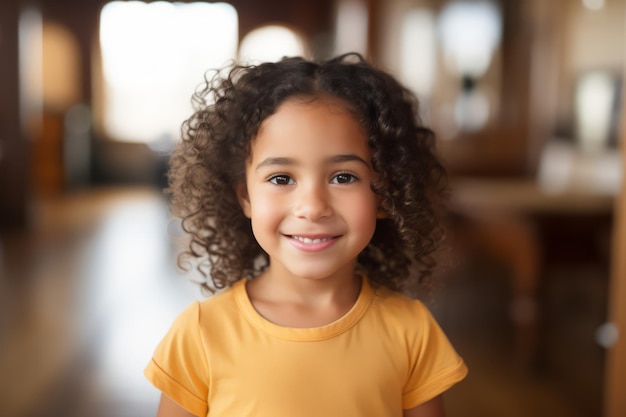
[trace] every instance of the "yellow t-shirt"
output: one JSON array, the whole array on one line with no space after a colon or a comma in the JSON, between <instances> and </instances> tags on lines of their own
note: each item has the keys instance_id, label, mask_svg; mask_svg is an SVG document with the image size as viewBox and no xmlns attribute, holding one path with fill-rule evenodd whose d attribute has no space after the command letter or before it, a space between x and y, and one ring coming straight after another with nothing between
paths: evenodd
<instances>
[{"instance_id":1,"label":"yellow t-shirt","mask_svg":"<svg viewBox=\"0 0 626 417\"><path fill-rule=\"evenodd\" d=\"M425 306L420 302L384 288L373 289L364 277L361 292L353 308L342 318L326 326L314 328L290 328L278 326L259 315L248 298L244 280L239 281L229 289L203 301L192 304L177 319L157 348L153 358L145 370L146 377L160 390L190 412L198 416L332 417L401 416L403 410L415 407L438 395L466 376L467 368Z\"/></svg>"}]
</instances>

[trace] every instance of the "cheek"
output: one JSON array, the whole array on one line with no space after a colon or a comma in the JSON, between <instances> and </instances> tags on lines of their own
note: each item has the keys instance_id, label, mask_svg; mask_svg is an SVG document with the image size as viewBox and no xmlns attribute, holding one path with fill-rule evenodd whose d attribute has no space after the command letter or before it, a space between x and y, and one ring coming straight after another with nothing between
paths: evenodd
<instances>
[{"instance_id":1,"label":"cheek","mask_svg":"<svg viewBox=\"0 0 626 417\"><path fill-rule=\"evenodd\" d=\"M281 213L280 204L277 198L271 198L271 196L265 195L256 195L251 198L251 218L253 226L265 228L265 227L274 225L280 219Z\"/></svg>"},{"instance_id":2,"label":"cheek","mask_svg":"<svg viewBox=\"0 0 626 417\"><path fill-rule=\"evenodd\" d=\"M377 198L374 196L365 196L349 205L350 209L349 217L353 219L354 222L359 224L368 230L373 234L376 224L378 212Z\"/></svg>"},{"instance_id":3,"label":"cheek","mask_svg":"<svg viewBox=\"0 0 626 417\"><path fill-rule=\"evenodd\" d=\"M251 204L252 212L262 214L260 213L265 213L272 210L276 208L276 200L267 195L267 193L259 193L251 195Z\"/></svg>"}]
</instances>

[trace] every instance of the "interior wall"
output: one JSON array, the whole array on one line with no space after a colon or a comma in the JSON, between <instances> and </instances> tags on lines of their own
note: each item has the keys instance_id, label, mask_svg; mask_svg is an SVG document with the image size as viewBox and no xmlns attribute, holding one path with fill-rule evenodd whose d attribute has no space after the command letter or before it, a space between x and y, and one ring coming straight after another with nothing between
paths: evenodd
<instances>
[{"instance_id":1,"label":"interior wall","mask_svg":"<svg viewBox=\"0 0 626 417\"><path fill-rule=\"evenodd\" d=\"M0 91L0 148L0 231L5 230L22 228L28 225L28 200L30 188L29 175L31 142L20 125L19 59L18 24L21 7L14 2L2 2L0 6L0 27L2 31L0 38Z\"/></svg>"},{"instance_id":2,"label":"interior wall","mask_svg":"<svg viewBox=\"0 0 626 417\"><path fill-rule=\"evenodd\" d=\"M572 109L574 88L577 79L586 72L594 70L606 70L618 77L622 77L624 65L624 36L625 24L624 20L626 3L622 0L605 0L605 6L600 10L589 10L584 8L581 1L566 1L561 5L564 18L562 67L560 68L559 87L558 118L563 121L571 121L573 117Z\"/></svg>"}]
</instances>

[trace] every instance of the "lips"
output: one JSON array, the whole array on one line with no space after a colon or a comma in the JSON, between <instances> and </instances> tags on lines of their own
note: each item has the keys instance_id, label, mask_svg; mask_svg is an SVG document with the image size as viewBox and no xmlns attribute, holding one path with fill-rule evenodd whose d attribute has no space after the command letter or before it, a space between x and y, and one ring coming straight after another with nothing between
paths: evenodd
<instances>
[{"instance_id":1,"label":"lips","mask_svg":"<svg viewBox=\"0 0 626 417\"><path fill-rule=\"evenodd\" d=\"M308 252L316 252L321 251L328 248L334 244L340 236L329 235L319 236L286 235L290 244L296 248L303 251Z\"/></svg>"},{"instance_id":2,"label":"lips","mask_svg":"<svg viewBox=\"0 0 626 417\"><path fill-rule=\"evenodd\" d=\"M327 241L331 239L332 239L332 237L312 238L301 236L291 236L291 238L297 240L306 244L315 244Z\"/></svg>"}]
</instances>

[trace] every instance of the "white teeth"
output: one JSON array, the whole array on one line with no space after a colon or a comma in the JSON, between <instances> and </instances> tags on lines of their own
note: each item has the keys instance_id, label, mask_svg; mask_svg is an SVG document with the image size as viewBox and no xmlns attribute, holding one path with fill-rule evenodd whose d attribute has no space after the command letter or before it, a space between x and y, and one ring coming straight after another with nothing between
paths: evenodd
<instances>
[{"instance_id":1,"label":"white teeth","mask_svg":"<svg viewBox=\"0 0 626 417\"><path fill-rule=\"evenodd\" d=\"M312 239L306 237L298 236L292 236L293 239L297 240L306 244L315 244L327 241L331 239L332 238L328 237Z\"/></svg>"}]
</instances>

